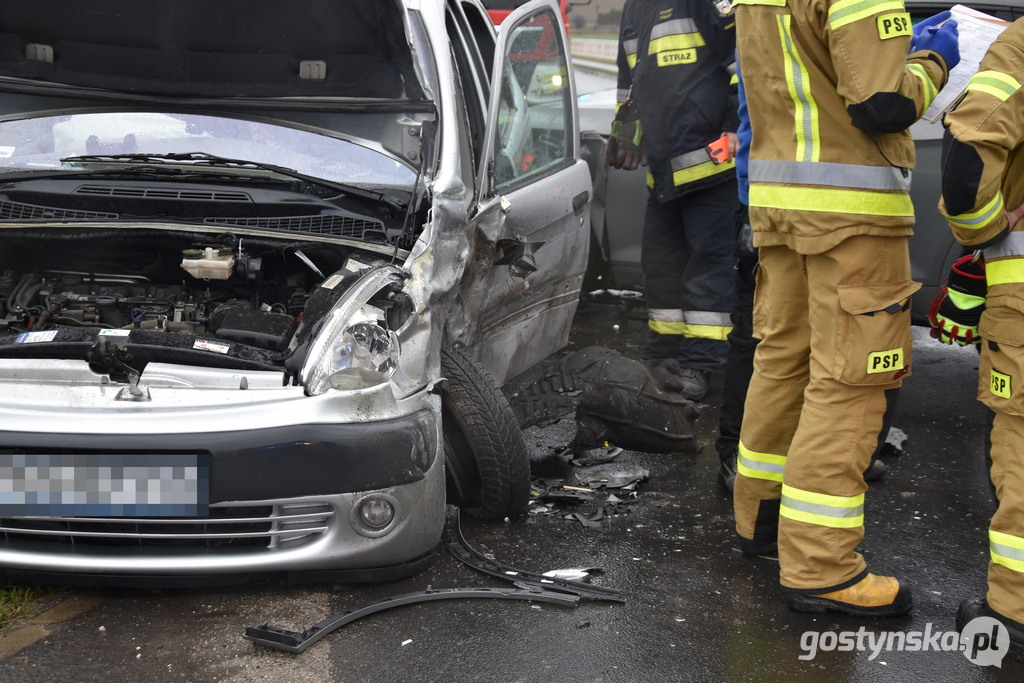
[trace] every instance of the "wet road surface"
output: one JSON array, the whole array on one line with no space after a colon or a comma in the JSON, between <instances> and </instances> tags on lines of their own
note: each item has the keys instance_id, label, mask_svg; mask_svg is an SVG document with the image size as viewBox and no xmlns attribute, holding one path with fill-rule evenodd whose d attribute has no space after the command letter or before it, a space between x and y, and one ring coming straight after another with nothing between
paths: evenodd
<instances>
[{"instance_id":1,"label":"wet road surface","mask_svg":"<svg viewBox=\"0 0 1024 683\"><path fill-rule=\"evenodd\" d=\"M0 663L0 681L186 680L191 681L524 681L607 682L699 680L908 681L1023 680L1024 666L1005 659L1002 670L974 666L959 652L838 651L818 652L812 660L802 661L801 635L807 631L926 631L952 631L959 601L984 592L987 557L987 522L994 508L985 477L982 440L985 412L975 397L977 358L974 350L942 347L916 329L913 375L905 384L894 425L907 433L906 455L887 460L892 469L884 481L871 485L866 504L867 535L861 549L873 571L896 575L913 585L916 609L907 617L888 620L797 614L787 609L777 584L778 563L770 559L745 557L736 550L730 497L717 485L715 452L720 378L716 378L697 425L701 453L669 456L625 452L619 460L642 464L651 472L630 512L601 520L601 529L590 529L561 515L533 515L501 525L462 521L467 543L503 563L539 572L565 567L600 566L604 571L594 582L622 589L626 604L581 601L577 608L495 601L452 601L405 607L374 615L345 627L298 656L268 650L241 639L242 628L266 621L299 631L334 613L384 597L427 588L507 585L461 565L443 551L431 570L404 581L375 586L293 587L273 583L203 591L108 590L97 593L101 604L79 616L40 625L49 635ZM638 359L645 328L643 301L588 296L577 315L569 351L598 343ZM562 446L571 435L572 421L526 433L533 450ZM559 503L565 514L579 509Z\"/></svg>"}]
</instances>

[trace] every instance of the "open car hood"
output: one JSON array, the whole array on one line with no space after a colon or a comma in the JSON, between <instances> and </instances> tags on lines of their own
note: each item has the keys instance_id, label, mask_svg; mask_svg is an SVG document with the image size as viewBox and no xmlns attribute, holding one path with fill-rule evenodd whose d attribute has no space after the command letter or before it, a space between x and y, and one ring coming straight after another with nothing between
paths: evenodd
<instances>
[{"instance_id":1,"label":"open car hood","mask_svg":"<svg viewBox=\"0 0 1024 683\"><path fill-rule=\"evenodd\" d=\"M407 39L407 16L400 0L99 0L5 0L0 6L0 76L4 90L11 87L10 79L156 97L217 99L335 98L404 101L420 101L426 98Z\"/></svg>"}]
</instances>

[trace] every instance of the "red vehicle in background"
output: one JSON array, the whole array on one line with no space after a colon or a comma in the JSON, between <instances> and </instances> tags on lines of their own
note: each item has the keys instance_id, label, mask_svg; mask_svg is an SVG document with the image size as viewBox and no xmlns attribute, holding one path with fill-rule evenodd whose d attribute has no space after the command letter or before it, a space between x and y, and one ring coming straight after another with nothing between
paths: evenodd
<instances>
[{"instance_id":1,"label":"red vehicle in background","mask_svg":"<svg viewBox=\"0 0 1024 683\"><path fill-rule=\"evenodd\" d=\"M488 14L496 26L499 25L519 6L524 4L529 0L483 0L483 4L487 9ZM570 27L567 15L571 4L588 4L589 0L586 2L570 2L570 0L559 0L559 6L567 36L569 33Z\"/></svg>"}]
</instances>

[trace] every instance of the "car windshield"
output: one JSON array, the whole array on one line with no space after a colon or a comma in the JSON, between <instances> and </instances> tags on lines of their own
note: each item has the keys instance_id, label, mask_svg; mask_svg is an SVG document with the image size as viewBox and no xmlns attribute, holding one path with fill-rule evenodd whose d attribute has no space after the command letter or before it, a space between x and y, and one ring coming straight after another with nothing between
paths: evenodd
<instances>
[{"instance_id":1,"label":"car windshield","mask_svg":"<svg viewBox=\"0 0 1024 683\"><path fill-rule=\"evenodd\" d=\"M383 154L341 139L269 123L201 115L142 112L110 112L41 117L0 122L0 174L29 170L61 169L78 170L60 159L82 155L164 154L199 152L218 156L286 167L304 174L332 181L374 187L412 186L416 175L411 169Z\"/></svg>"}]
</instances>

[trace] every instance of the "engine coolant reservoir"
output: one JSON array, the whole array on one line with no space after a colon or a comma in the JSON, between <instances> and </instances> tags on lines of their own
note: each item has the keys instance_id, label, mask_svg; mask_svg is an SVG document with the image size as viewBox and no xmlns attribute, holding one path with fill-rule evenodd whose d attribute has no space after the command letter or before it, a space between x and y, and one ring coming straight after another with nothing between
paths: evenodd
<instances>
[{"instance_id":1,"label":"engine coolant reservoir","mask_svg":"<svg viewBox=\"0 0 1024 683\"><path fill-rule=\"evenodd\" d=\"M192 249L184 250L181 267L195 278L206 280L227 280L235 270L236 259L231 249L216 249L208 247L204 249Z\"/></svg>"}]
</instances>

